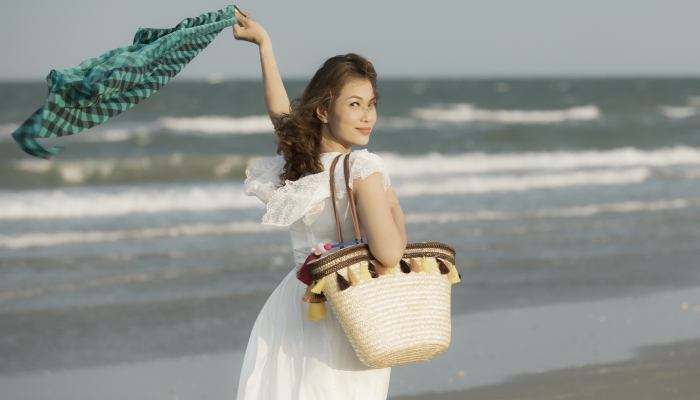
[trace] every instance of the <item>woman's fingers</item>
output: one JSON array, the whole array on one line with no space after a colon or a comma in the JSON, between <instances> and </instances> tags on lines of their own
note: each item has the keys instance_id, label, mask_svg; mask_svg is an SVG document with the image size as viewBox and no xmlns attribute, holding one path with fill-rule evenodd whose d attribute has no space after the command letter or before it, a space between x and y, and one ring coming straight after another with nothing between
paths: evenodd
<instances>
[{"instance_id":1,"label":"woman's fingers","mask_svg":"<svg viewBox=\"0 0 700 400\"><path fill-rule=\"evenodd\" d=\"M241 39L242 33L243 32L245 28L239 25L239 24L235 24L232 26L233 30L233 35L235 39Z\"/></svg>"},{"instance_id":2,"label":"woman's fingers","mask_svg":"<svg viewBox=\"0 0 700 400\"><path fill-rule=\"evenodd\" d=\"M234 39L248 41L259 45L264 41L267 36L265 30L250 17L251 14L247 12L241 12L234 8L234 15L238 21L238 23L232 26Z\"/></svg>"},{"instance_id":3,"label":"woman's fingers","mask_svg":"<svg viewBox=\"0 0 700 400\"><path fill-rule=\"evenodd\" d=\"M247 25L246 18L247 20L247 14L249 15L249 13L248 13L241 14L235 7L234 11L234 15L238 21L238 25L242 27L246 27Z\"/></svg>"},{"instance_id":4,"label":"woman's fingers","mask_svg":"<svg viewBox=\"0 0 700 400\"><path fill-rule=\"evenodd\" d=\"M245 33L245 31L249 26L247 16L245 15L250 13L245 13L241 14L236 7L234 10L234 15L238 21L238 23L233 25L233 34L235 39L239 40L243 39L244 40L250 40Z\"/></svg>"},{"instance_id":5,"label":"woman's fingers","mask_svg":"<svg viewBox=\"0 0 700 400\"><path fill-rule=\"evenodd\" d=\"M248 21L250 17L251 13L247 12L240 13L237 8L238 7L234 8L234 15L238 21L238 25L242 27L247 28L248 26Z\"/></svg>"}]
</instances>

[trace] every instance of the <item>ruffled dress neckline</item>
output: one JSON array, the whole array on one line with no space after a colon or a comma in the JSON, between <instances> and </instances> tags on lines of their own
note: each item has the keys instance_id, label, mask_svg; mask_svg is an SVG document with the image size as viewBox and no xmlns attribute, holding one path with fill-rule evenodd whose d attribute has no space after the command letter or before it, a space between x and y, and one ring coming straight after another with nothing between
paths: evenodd
<instances>
[{"instance_id":1,"label":"ruffled dress neckline","mask_svg":"<svg viewBox=\"0 0 700 400\"><path fill-rule=\"evenodd\" d=\"M246 169L245 194L258 196L267 206L267 211L263 217L263 224L278 226L288 226L303 217L306 225L313 223L317 214L323 210L325 199L330 197L329 177L329 170L332 159L341 152L326 152L320 154L320 160L324 167L324 171L314 174L307 175L295 181L280 182L279 176L285 164L284 158L279 155L275 157L255 161ZM349 152L351 174L349 183L351 188L354 179L363 178L374 172L380 172L384 185L385 191L390 185L389 176L385 166L380 157L363 149ZM335 172L336 197L339 201L345 196L343 168L337 168Z\"/></svg>"}]
</instances>

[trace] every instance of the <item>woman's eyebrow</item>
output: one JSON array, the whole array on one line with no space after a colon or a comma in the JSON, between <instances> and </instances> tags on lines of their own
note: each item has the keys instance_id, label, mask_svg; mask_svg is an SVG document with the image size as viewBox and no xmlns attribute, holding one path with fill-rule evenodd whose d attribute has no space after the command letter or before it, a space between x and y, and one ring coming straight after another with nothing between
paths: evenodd
<instances>
[{"instance_id":1,"label":"woman's eyebrow","mask_svg":"<svg viewBox=\"0 0 700 400\"><path fill-rule=\"evenodd\" d=\"M356 98L361 100L363 99L362 97L357 95L353 95L353 96L348 97L348 99Z\"/></svg>"}]
</instances>

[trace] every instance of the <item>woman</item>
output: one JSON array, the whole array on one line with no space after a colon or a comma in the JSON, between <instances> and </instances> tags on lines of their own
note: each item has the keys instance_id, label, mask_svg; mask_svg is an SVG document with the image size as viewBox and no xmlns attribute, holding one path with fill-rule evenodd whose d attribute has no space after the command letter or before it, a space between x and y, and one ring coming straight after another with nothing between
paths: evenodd
<instances>
[{"instance_id":1,"label":"woman","mask_svg":"<svg viewBox=\"0 0 700 400\"><path fill-rule=\"evenodd\" d=\"M350 158L350 186L353 190L364 241L378 260L385 265L397 265L406 247L404 217L384 165L378 156L363 150L351 152L353 145L366 146L376 119L376 73L371 63L362 57L354 54L332 57L317 71L300 98L291 105L279 74L268 34L257 22L237 13L240 23L233 27L234 38L259 45L266 107L276 129L279 156L252 164L247 171L246 194L257 196L267 204L267 212L263 218L263 223L290 227L296 264L300 266L318 243L339 243L329 186L329 167L335 157L346 153ZM386 398L391 369L371 369L361 364L332 311L321 321L309 321L306 317L309 304L301 301L307 289L292 270L271 295L258 316L248 344L241 374L238 395L239 400L264 399L339 399L373 400ZM336 195L343 238L355 239L344 183L343 167L335 169Z\"/></svg>"}]
</instances>

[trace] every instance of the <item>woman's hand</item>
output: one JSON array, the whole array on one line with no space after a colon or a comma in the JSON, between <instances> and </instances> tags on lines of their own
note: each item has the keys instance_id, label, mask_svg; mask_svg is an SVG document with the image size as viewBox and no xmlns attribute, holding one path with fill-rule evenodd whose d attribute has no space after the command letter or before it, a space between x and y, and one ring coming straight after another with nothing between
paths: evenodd
<instances>
[{"instance_id":1,"label":"woman's hand","mask_svg":"<svg viewBox=\"0 0 700 400\"><path fill-rule=\"evenodd\" d=\"M233 25L233 35L236 40L242 40L254 43L260 46L269 41L269 37L264 28L250 17L250 13L246 12L242 14L235 10L234 11L234 15L239 22Z\"/></svg>"}]
</instances>

